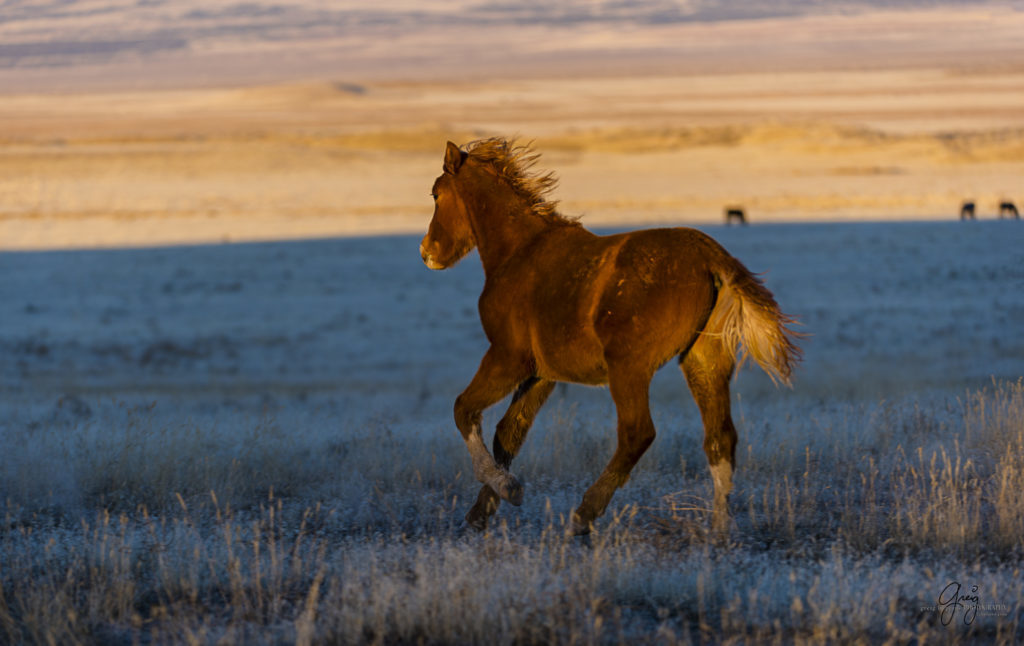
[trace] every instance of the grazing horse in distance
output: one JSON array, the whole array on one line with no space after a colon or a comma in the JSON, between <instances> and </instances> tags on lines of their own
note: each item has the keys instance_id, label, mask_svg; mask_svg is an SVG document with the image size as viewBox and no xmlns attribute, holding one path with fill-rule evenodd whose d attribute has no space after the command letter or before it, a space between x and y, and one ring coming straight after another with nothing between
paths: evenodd
<instances>
[{"instance_id":1,"label":"grazing horse in distance","mask_svg":"<svg viewBox=\"0 0 1024 646\"><path fill-rule=\"evenodd\" d=\"M726 227L733 223L733 221L740 225L746 225L747 223L745 212L741 207L727 207L724 211L724 216Z\"/></svg>"},{"instance_id":2,"label":"grazing horse in distance","mask_svg":"<svg viewBox=\"0 0 1024 646\"><path fill-rule=\"evenodd\" d=\"M968 219L972 220L976 219L975 204L973 201L964 201L961 207L960 214L960 220L966 220Z\"/></svg>"},{"instance_id":3,"label":"grazing horse in distance","mask_svg":"<svg viewBox=\"0 0 1024 646\"><path fill-rule=\"evenodd\" d=\"M782 313L764 284L709 236L689 228L645 230L607 236L597 236L561 214L545 196L557 183L552 173L540 174L530 170L539 155L526 146L494 137L468 144L464 149L448 141L441 174L433 184L434 213L420 248L422 260L431 270L448 268L477 247L486 278L478 309L489 346L472 381L456 399L453 415L473 461L473 474L483 485L466 518L468 525L483 530L502 499L519 506L524 488L508 470L536 415L558 381L608 386L617 411L617 447L608 465L585 494L570 519L570 533L586 534L656 436L647 398L654 371L676 356L702 415L705 447L714 485L713 526L718 533L728 529L728 498L732 485L737 435L731 416L729 386L736 365L748 354L774 379L787 383L800 354L789 327L795 320ZM492 456L485 447L481 427L482 411L514 392L510 407L496 427Z\"/></svg>"},{"instance_id":4,"label":"grazing horse in distance","mask_svg":"<svg viewBox=\"0 0 1024 646\"><path fill-rule=\"evenodd\" d=\"M999 218L1001 219L1005 216L1012 219L1021 219L1016 205L1011 201L1001 201L999 208Z\"/></svg>"}]
</instances>

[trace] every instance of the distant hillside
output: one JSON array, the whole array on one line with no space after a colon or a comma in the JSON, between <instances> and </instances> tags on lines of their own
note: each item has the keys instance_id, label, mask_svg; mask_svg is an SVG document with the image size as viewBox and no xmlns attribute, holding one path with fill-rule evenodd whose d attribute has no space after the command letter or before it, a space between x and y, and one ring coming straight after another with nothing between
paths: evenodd
<instances>
[{"instance_id":1,"label":"distant hillside","mask_svg":"<svg viewBox=\"0 0 1024 646\"><path fill-rule=\"evenodd\" d=\"M823 0L604 0L518 1L435 0L428 2L389 0L375 3L313 0L222 2L203 0L102 0L35 2L0 2L0 92L25 87L62 87L109 83L124 85L215 84L224 78L247 82L342 75L349 78L413 77L450 77L458 73L477 74L514 67L576 73L583 69L632 70L654 63L676 65L679 60L711 60L720 65L723 51L751 41L748 31L729 31L728 25L760 20L863 16L882 11L980 11L989 6L1003 11L1024 10L1024 1L986 3L963 0L853 0L836 3ZM847 33L832 34L829 28L802 25L792 32L802 40L817 38L828 52L832 38L872 37L879 25L847 26ZM918 36L914 30L884 39L901 47ZM805 51L781 52L792 60L817 57L817 49L804 47ZM725 31L709 33L706 44L691 29L700 24ZM983 47L992 47L987 33L979 39ZM754 62L763 58L762 50L753 52ZM853 48L875 53L878 47Z\"/></svg>"},{"instance_id":2,"label":"distant hillside","mask_svg":"<svg viewBox=\"0 0 1024 646\"><path fill-rule=\"evenodd\" d=\"M857 12L869 9L908 9L947 6L976 6L981 3L964 0L853 0L839 3L816 0L775 0L756 2L733 0L580 0L504 2L472 2L468 0L443 0L426 3L398 2L363 3L357 2L322 3L314 0L225 2L193 0L147 0L136 4L114 0L99 0L73 3L6 2L0 5L0 67L64 66L122 58L155 56L161 52L228 45L280 43L341 38L369 30L380 32L408 31L414 32L440 27L480 28L512 25L581 26L590 24L647 25Z\"/></svg>"}]
</instances>

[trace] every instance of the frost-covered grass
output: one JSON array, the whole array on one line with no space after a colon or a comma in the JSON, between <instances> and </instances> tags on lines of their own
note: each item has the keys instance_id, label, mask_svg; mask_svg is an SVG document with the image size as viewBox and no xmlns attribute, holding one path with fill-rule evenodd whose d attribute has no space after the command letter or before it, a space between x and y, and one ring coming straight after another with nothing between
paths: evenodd
<instances>
[{"instance_id":1,"label":"frost-covered grass","mask_svg":"<svg viewBox=\"0 0 1024 646\"><path fill-rule=\"evenodd\" d=\"M725 545L706 537L709 488L697 445L657 446L659 455L643 462L589 542L563 538L565 517L589 473L599 472L605 454L576 418L552 420L520 467L528 481L530 500L483 535L464 535L458 520L474 487L461 472L465 460L459 445L392 433L384 426L346 446L305 447L282 439L275 421L262 420L242 439L199 428L157 429L144 422L146 411L124 411L119 422L135 432L109 440L83 430L65 456L66 488L82 493L73 503L9 496L0 544L3 569L0 628L7 641L68 643L124 641L269 643L299 641L342 643L425 641L439 643L664 642L736 639L826 642L979 639L1012 644L1024 635L1019 603L1024 596L1024 381L994 385L928 414L911 401L849 411L825 425L813 421L791 427L785 441L746 445L734 499L735 529ZM979 609L938 605L941 593L953 581L976 593ZM5 474L25 491L46 489L50 473L41 467ZM590 448L571 469L555 456L558 435Z\"/></svg>"},{"instance_id":2,"label":"frost-covered grass","mask_svg":"<svg viewBox=\"0 0 1024 646\"><path fill-rule=\"evenodd\" d=\"M565 519L613 450L613 409L604 389L558 388L512 467L527 485L523 507L503 506L485 534L463 532L461 519L478 488L450 414L451 401L472 373L482 347L472 307L480 277L472 259L450 274L430 274L397 255L415 248L405 239L61 255L0 255L0 268L15 278L1 285L0 345L12 361L0 367L4 398L0 402L0 643L394 643L961 642L1018 643L1024 640L1024 384L1020 335L1008 324L1024 310L1020 256L1006 228L891 225L887 227L753 228L717 236L755 271L771 268L767 283L813 334L794 390L773 390L765 377L746 370L737 379L733 408L741 438L731 536L724 542L708 537L710 486L696 410L674 365L659 373L651 389L658 437L589 540L564 538ZM962 605L945 603L958 584ZM870 248L878 254L870 264L858 262ZM492 428L502 407L484 417Z\"/></svg>"}]
</instances>

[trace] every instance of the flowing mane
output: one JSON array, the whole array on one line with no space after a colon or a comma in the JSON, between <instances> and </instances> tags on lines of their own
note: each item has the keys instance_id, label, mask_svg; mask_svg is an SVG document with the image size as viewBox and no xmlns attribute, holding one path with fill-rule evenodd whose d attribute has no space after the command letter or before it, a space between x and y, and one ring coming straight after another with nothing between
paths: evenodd
<instances>
[{"instance_id":1,"label":"flowing mane","mask_svg":"<svg viewBox=\"0 0 1024 646\"><path fill-rule=\"evenodd\" d=\"M540 153L535 152L530 144L519 145L514 138L510 140L500 137L494 137L470 142L464 146L465 152L475 160L490 164L499 177L503 178L513 189L527 200L535 214L545 218L570 224L579 225L576 221L557 213L557 200L549 200L547 196L554 190L558 183L557 176L552 172L537 171L532 168L540 157Z\"/></svg>"}]
</instances>

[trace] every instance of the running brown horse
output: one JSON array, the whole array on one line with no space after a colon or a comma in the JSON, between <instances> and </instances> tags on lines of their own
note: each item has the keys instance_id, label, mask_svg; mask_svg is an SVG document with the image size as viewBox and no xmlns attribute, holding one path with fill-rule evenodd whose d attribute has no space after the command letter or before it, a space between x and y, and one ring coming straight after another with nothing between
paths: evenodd
<instances>
[{"instance_id":1,"label":"running brown horse","mask_svg":"<svg viewBox=\"0 0 1024 646\"><path fill-rule=\"evenodd\" d=\"M649 384L657 368L677 356L704 422L704 445L714 485L712 525L716 532L726 531L737 436L731 416L729 384L735 368L748 354L774 379L787 383L800 354L789 327L795 321L781 312L769 290L711 237L689 228L645 230L598 237L556 211L556 204L545 197L557 183L554 175L531 170L539 156L532 148L496 137L460 146L448 142L441 174L433 184L434 214L419 251L429 269L449 268L476 247L483 264L485 283L479 302L480 319L490 345L472 381L454 402L455 422L470 452L475 477L484 485L466 518L469 525L482 530L503 500L521 505L524 489L508 469L536 415L558 381L608 386L617 411L618 445L609 463L572 514L569 532L587 534L656 435L649 408ZM482 411L514 391L511 405L496 427L492 456L485 447L481 426Z\"/></svg>"}]
</instances>

